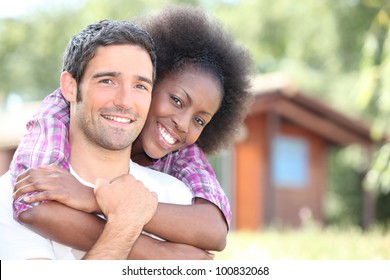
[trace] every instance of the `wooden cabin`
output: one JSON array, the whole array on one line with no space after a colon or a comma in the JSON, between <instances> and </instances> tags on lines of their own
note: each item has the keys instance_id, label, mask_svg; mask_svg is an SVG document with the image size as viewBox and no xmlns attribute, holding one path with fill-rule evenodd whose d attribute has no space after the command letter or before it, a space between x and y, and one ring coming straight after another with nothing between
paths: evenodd
<instances>
[{"instance_id":1,"label":"wooden cabin","mask_svg":"<svg viewBox=\"0 0 390 280\"><path fill-rule=\"evenodd\" d=\"M231 192L233 210L235 214L234 228L241 229L257 230L272 225L280 225L290 227L296 227L301 225L302 219L309 216L320 224L324 223L323 201L328 181L327 158L329 145L344 146L354 143L362 144L369 153L372 143L369 126L361 121L353 119L337 111L326 104L306 94L293 86L278 76L272 75L260 77L254 81L253 92L255 96L255 100L245 121L244 136L234 146L233 153L234 161L233 165L234 175L232 179L235 183Z\"/></svg>"}]
</instances>

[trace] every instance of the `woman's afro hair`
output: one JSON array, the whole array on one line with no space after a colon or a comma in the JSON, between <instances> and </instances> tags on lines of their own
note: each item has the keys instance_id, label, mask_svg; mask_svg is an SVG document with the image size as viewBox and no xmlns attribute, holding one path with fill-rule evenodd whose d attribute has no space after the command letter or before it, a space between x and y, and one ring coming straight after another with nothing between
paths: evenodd
<instances>
[{"instance_id":1,"label":"woman's afro hair","mask_svg":"<svg viewBox=\"0 0 390 280\"><path fill-rule=\"evenodd\" d=\"M222 26L217 20L210 17L200 8L185 6L167 7L142 23L143 27L152 37L156 45L157 65L157 83L168 74L177 72L187 66L200 64L202 68L211 70L219 80L222 86L223 98L220 107L212 119L203 130L197 142L200 147L207 153L213 153L222 148L229 145L248 111L249 102L252 98L250 87L249 76L252 69L252 60L248 51L237 44L231 34L225 31Z\"/></svg>"}]
</instances>

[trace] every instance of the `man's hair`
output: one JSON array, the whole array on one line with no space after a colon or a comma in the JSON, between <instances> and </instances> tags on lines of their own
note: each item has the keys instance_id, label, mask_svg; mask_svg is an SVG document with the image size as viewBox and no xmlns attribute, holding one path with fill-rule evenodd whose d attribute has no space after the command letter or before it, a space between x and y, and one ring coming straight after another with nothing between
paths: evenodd
<instances>
[{"instance_id":1,"label":"man's hair","mask_svg":"<svg viewBox=\"0 0 390 280\"><path fill-rule=\"evenodd\" d=\"M242 122L247 110L248 102L252 96L249 89L249 76L252 66L252 60L248 51L237 44L231 35L225 31L219 22L211 18L201 9L187 6L175 6L166 8L142 23L142 27L151 35L155 43L158 63L156 84L170 74L179 72L188 67L194 67L198 70L210 72L220 83L222 90L222 101L219 109L204 129L197 142L202 149L207 153L215 152L219 149L228 145Z\"/></svg>"},{"instance_id":2,"label":"man's hair","mask_svg":"<svg viewBox=\"0 0 390 280\"><path fill-rule=\"evenodd\" d=\"M153 80L155 79L156 71L156 57L153 40L147 32L141 29L133 23L126 21L103 20L88 26L78 34L74 35L70 40L64 54L63 63L63 71L68 71L79 85L83 77L86 67L92 58L95 56L97 48L101 46L118 45L136 45L145 49L148 53L151 59L153 66Z\"/></svg>"}]
</instances>

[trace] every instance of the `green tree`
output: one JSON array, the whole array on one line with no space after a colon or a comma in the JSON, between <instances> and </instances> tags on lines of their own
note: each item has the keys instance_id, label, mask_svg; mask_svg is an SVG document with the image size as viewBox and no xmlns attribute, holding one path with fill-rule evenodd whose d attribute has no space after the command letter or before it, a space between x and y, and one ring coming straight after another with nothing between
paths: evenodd
<instances>
[{"instance_id":1,"label":"green tree","mask_svg":"<svg viewBox=\"0 0 390 280\"><path fill-rule=\"evenodd\" d=\"M390 1L377 1L365 1L375 12L366 34L361 54L360 67L360 78L357 90L359 107L368 115L376 117L372 134L375 139L379 139L388 138L389 133L390 101ZM387 227L390 221L390 144L387 140L378 145L373 164L367 175L365 183L367 188L374 191L377 195L377 203L376 214L379 221Z\"/></svg>"},{"instance_id":2,"label":"green tree","mask_svg":"<svg viewBox=\"0 0 390 280\"><path fill-rule=\"evenodd\" d=\"M166 1L148 0L144 1L104 0L95 1L89 0L84 0L75 5L68 5L63 2L59 3L49 2L47 6L20 17L0 19L0 30L1 34L0 41L0 97L6 97L12 93L19 94L25 101L41 99L58 87L59 76L61 72L62 55L70 37L88 24L107 18L119 20L129 20L146 15L154 10L169 4L183 3L196 5L198 1Z\"/></svg>"}]
</instances>

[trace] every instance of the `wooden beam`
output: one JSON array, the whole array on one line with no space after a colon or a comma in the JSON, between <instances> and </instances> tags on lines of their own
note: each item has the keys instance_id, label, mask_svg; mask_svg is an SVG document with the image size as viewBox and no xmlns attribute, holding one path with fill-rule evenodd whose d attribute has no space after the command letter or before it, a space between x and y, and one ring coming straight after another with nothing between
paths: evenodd
<instances>
[{"instance_id":1,"label":"wooden beam","mask_svg":"<svg viewBox=\"0 0 390 280\"><path fill-rule=\"evenodd\" d=\"M291 121L300 125L305 128L310 130L320 135L326 139L337 144L344 145L355 143L359 143L368 144L368 140L352 132L325 118L316 115L292 103L282 99L275 103L275 110L282 116Z\"/></svg>"}]
</instances>

